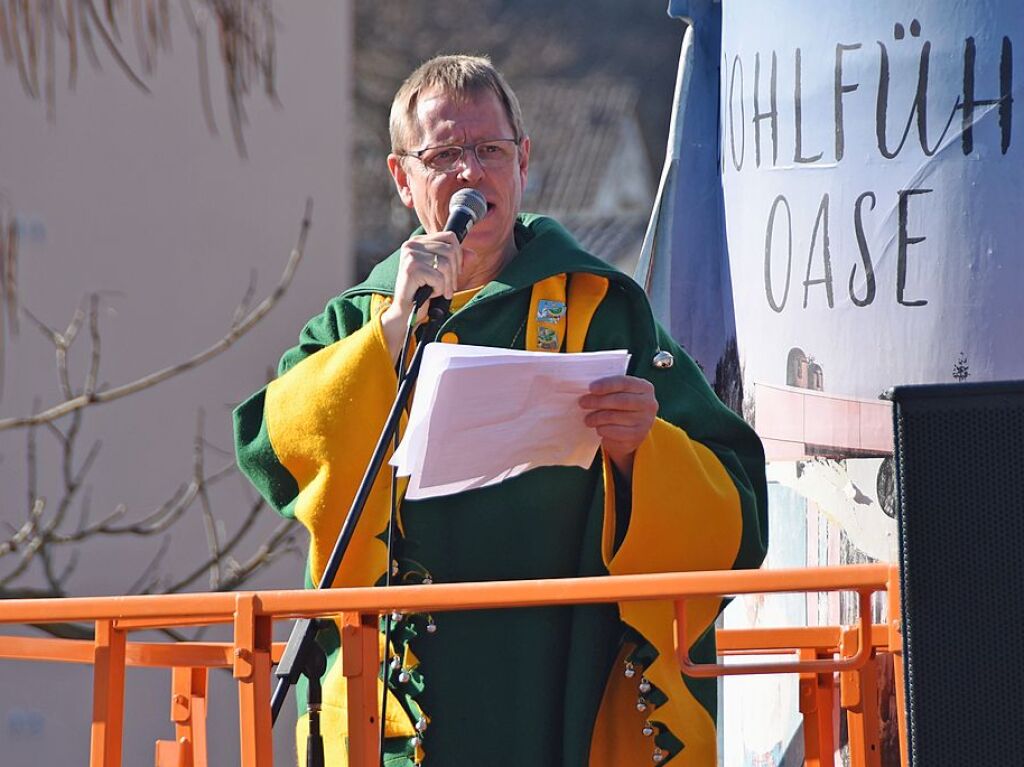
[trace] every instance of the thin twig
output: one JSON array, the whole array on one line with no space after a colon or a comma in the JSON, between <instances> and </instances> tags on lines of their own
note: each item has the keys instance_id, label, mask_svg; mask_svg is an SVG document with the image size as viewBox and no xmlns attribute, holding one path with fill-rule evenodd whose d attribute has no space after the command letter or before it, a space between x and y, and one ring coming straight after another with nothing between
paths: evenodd
<instances>
[{"instance_id":1,"label":"thin twig","mask_svg":"<svg viewBox=\"0 0 1024 767\"><path fill-rule=\"evenodd\" d=\"M84 49L89 60L93 67L98 70L103 70L94 44L87 13L79 13L78 15L80 32ZM82 0L73 0L78 4Z\"/></svg>"},{"instance_id":2,"label":"thin twig","mask_svg":"<svg viewBox=\"0 0 1024 767\"><path fill-rule=\"evenodd\" d=\"M91 0L86 0L84 4L85 10L92 19L108 49L115 61L134 85L147 94L152 93L143 80L137 75L118 49L116 40L112 37L112 32L106 28ZM110 20L114 35L117 28L111 15Z\"/></svg>"},{"instance_id":3,"label":"thin twig","mask_svg":"<svg viewBox=\"0 0 1024 767\"><path fill-rule=\"evenodd\" d=\"M236 327L249 311L249 308L257 287L257 280L258 274L256 269L250 269L249 280L245 293L237 306L233 315L231 327Z\"/></svg>"},{"instance_id":4,"label":"thin twig","mask_svg":"<svg viewBox=\"0 0 1024 767\"><path fill-rule=\"evenodd\" d=\"M223 555L220 546L217 529L205 483L203 479L204 474L203 459L204 410L200 408L197 414L197 425L194 443L194 481L198 488L197 493L206 533L210 564L209 573L210 590L217 590L220 582L220 566Z\"/></svg>"},{"instance_id":5,"label":"thin twig","mask_svg":"<svg viewBox=\"0 0 1024 767\"><path fill-rule=\"evenodd\" d=\"M24 572L37 554L43 540L36 533L39 527L39 521L45 508L45 500L40 498L33 504L29 514L29 519L26 523L26 529L24 537L26 544L19 548L21 555L17 565L0 579L0 593L5 585L12 582Z\"/></svg>"},{"instance_id":6,"label":"thin twig","mask_svg":"<svg viewBox=\"0 0 1024 767\"><path fill-rule=\"evenodd\" d=\"M56 85L55 16L56 12L54 6L56 0L44 0L42 7L46 21L44 25L44 43L46 60L45 83L45 97L47 113L47 120L52 124L56 119Z\"/></svg>"},{"instance_id":7,"label":"thin twig","mask_svg":"<svg viewBox=\"0 0 1024 767\"><path fill-rule=\"evenodd\" d=\"M107 516L90 526L79 529L73 533L60 535L56 534L51 535L51 543L64 545L78 542L97 535L125 535L145 537L163 533L186 512L196 498L199 483L193 481L178 488L169 500L137 522L120 526L112 525L117 520L127 516L127 508L121 503ZM209 485L235 471L234 463L225 466L203 479L201 484Z\"/></svg>"},{"instance_id":8,"label":"thin twig","mask_svg":"<svg viewBox=\"0 0 1024 767\"><path fill-rule=\"evenodd\" d=\"M44 335L56 346L61 343L61 338L59 334L44 323L33 314L26 306L22 306L21 311L40 331Z\"/></svg>"},{"instance_id":9,"label":"thin twig","mask_svg":"<svg viewBox=\"0 0 1024 767\"><path fill-rule=\"evenodd\" d=\"M197 55L197 65L202 109L207 128L212 135L216 136L218 133L214 116L212 100L209 84L206 35L203 25L196 19L189 0L181 0L182 11L188 27L195 39Z\"/></svg>"},{"instance_id":10,"label":"thin twig","mask_svg":"<svg viewBox=\"0 0 1024 767\"><path fill-rule=\"evenodd\" d=\"M78 60L78 44L76 31L77 27L76 14L76 7L79 0L67 0L66 21L66 32L68 40L68 52L69 56L68 75L68 88L73 91L77 82Z\"/></svg>"},{"instance_id":11,"label":"thin twig","mask_svg":"<svg viewBox=\"0 0 1024 767\"><path fill-rule=\"evenodd\" d=\"M42 513L44 505L43 499L36 499L29 514L29 518L23 523L21 527L16 529L8 540L0 544L0 557L13 553L19 550L24 542L34 533L36 526L36 521ZM13 529L9 522L4 522L8 527Z\"/></svg>"},{"instance_id":12,"label":"thin twig","mask_svg":"<svg viewBox=\"0 0 1024 767\"><path fill-rule=\"evenodd\" d=\"M158 573L163 560L170 546L171 537L167 535L162 538L157 552L153 558L136 580L128 588L125 593L129 594L143 594L148 593L159 581Z\"/></svg>"},{"instance_id":13,"label":"thin twig","mask_svg":"<svg viewBox=\"0 0 1024 767\"><path fill-rule=\"evenodd\" d=\"M21 44L20 33L18 26L18 3L12 1L9 5L10 15L10 35L13 55L16 61L20 81L26 94L33 99L37 98L38 94L34 88L25 61L25 54Z\"/></svg>"},{"instance_id":14,"label":"thin twig","mask_svg":"<svg viewBox=\"0 0 1024 767\"><path fill-rule=\"evenodd\" d=\"M90 366L83 387L83 395L87 397L92 396L96 389L101 356L101 342L98 327L98 316L99 298L98 294L94 293L90 296L89 324L91 343L91 357Z\"/></svg>"},{"instance_id":15,"label":"thin twig","mask_svg":"<svg viewBox=\"0 0 1024 767\"><path fill-rule=\"evenodd\" d=\"M219 590L228 591L236 588L257 569L272 561L281 545L294 535L295 530L293 520L284 520L243 567L233 568L233 572L219 584ZM222 552L225 557L235 548L249 531L253 523L265 506L262 498L252 504L245 518L233 534L222 546ZM205 573L212 562L208 559L179 580L165 589L163 593L177 593L187 588Z\"/></svg>"},{"instance_id":16,"label":"thin twig","mask_svg":"<svg viewBox=\"0 0 1024 767\"><path fill-rule=\"evenodd\" d=\"M245 563L238 564L222 585L222 589L230 591L239 588L257 570L268 565L280 557L288 553L298 553L299 549L295 540L296 526L293 520L285 519L278 523L274 530L268 538Z\"/></svg>"}]
</instances>

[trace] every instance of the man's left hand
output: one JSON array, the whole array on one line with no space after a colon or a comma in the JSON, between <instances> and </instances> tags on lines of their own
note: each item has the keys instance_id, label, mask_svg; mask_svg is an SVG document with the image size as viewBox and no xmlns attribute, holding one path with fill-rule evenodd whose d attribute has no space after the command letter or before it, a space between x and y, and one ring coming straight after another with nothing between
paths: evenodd
<instances>
[{"instance_id":1,"label":"man's left hand","mask_svg":"<svg viewBox=\"0 0 1024 767\"><path fill-rule=\"evenodd\" d=\"M623 476L631 480L635 452L651 430L658 412L658 405L653 384L644 379L625 375L599 379L591 384L589 393L579 399L580 406L586 411L585 420L586 425L595 428L601 439L602 448Z\"/></svg>"}]
</instances>

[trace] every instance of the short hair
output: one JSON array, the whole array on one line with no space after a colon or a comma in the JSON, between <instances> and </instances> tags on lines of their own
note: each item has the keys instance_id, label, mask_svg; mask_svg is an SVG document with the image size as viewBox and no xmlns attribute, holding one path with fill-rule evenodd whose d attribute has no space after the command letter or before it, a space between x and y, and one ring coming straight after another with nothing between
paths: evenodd
<instances>
[{"instance_id":1,"label":"short hair","mask_svg":"<svg viewBox=\"0 0 1024 767\"><path fill-rule=\"evenodd\" d=\"M436 90L443 94L460 98L471 98L489 90L495 93L503 105L517 139L526 135L520 104L515 94L505 79L486 56L452 55L443 55L432 58L420 65L405 81L396 93L391 109L389 123L392 152L400 153L408 149L413 129L418 127L416 113L418 98L426 92Z\"/></svg>"}]
</instances>

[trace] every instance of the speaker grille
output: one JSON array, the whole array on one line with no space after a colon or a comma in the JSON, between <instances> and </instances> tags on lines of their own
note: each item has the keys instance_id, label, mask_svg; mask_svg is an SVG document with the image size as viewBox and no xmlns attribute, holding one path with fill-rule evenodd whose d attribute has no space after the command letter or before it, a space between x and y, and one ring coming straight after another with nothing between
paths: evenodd
<instances>
[{"instance_id":1,"label":"speaker grille","mask_svg":"<svg viewBox=\"0 0 1024 767\"><path fill-rule=\"evenodd\" d=\"M1024 539L1024 382L994 384L899 387L893 393L894 404L904 643L911 766L1024 764L1024 644L1020 640L1024 618L1024 569L1020 557Z\"/></svg>"}]
</instances>

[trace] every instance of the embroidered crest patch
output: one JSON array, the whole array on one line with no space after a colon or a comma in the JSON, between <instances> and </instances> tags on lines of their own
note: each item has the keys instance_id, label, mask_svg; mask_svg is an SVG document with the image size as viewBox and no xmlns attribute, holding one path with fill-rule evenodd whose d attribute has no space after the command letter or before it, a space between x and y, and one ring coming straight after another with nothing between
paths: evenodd
<instances>
[{"instance_id":1,"label":"embroidered crest patch","mask_svg":"<svg viewBox=\"0 0 1024 767\"><path fill-rule=\"evenodd\" d=\"M537 315L537 322L559 323L565 315L566 311L566 302L542 299L538 302Z\"/></svg>"},{"instance_id":2,"label":"embroidered crest patch","mask_svg":"<svg viewBox=\"0 0 1024 767\"><path fill-rule=\"evenodd\" d=\"M557 334L554 330L544 327L539 327L537 331L538 339L538 348L544 350L558 351L559 346L559 342Z\"/></svg>"}]
</instances>

